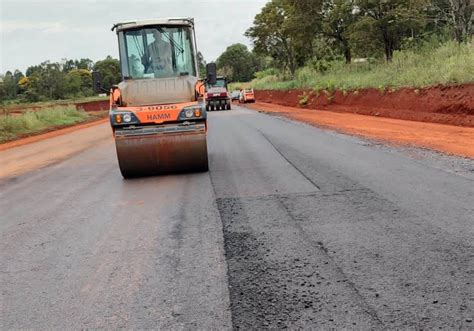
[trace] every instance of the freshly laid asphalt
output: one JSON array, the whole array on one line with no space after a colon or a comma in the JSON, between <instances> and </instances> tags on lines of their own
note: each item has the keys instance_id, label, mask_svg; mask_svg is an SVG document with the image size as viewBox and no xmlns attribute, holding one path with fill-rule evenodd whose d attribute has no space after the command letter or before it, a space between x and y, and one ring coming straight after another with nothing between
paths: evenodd
<instances>
[{"instance_id":1,"label":"freshly laid asphalt","mask_svg":"<svg viewBox=\"0 0 474 331\"><path fill-rule=\"evenodd\" d=\"M0 183L0 329L130 328L135 329L302 329L474 329L474 160L462 159L424 151L391 147L234 106L232 111L210 112L208 144L210 172L123 180L118 169L113 141L107 123L63 136L0 152L0 167L5 166ZM69 142L74 148L67 152Z\"/></svg>"}]
</instances>

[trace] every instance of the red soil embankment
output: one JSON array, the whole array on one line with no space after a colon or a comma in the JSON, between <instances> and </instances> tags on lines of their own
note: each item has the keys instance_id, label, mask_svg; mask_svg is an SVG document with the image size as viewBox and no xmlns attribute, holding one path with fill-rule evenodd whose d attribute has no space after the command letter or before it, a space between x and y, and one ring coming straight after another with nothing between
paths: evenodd
<instances>
[{"instance_id":1,"label":"red soil embankment","mask_svg":"<svg viewBox=\"0 0 474 331\"><path fill-rule=\"evenodd\" d=\"M416 121L474 127L474 83L460 86L438 86L419 89L405 88L398 90L389 90L367 89L344 92L338 91L331 93L326 91L300 90L256 90L256 98L259 102L272 103L284 106L333 111Z\"/></svg>"},{"instance_id":2,"label":"red soil embankment","mask_svg":"<svg viewBox=\"0 0 474 331\"><path fill-rule=\"evenodd\" d=\"M80 102L75 104L77 108L82 108L84 111L89 112L98 111L109 110L110 105L109 104L109 100L100 100L100 101Z\"/></svg>"}]
</instances>

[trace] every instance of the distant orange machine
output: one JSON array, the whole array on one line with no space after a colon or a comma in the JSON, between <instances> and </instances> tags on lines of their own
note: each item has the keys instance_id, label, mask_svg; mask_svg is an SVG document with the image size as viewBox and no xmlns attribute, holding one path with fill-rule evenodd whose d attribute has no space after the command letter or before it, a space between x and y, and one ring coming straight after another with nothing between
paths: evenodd
<instances>
[{"instance_id":1,"label":"distant orange machine","mask_svg":"<svg viewBox=\"0 0 474 331\"><path fill-rule=\"evenodd\" d=\"M254 103L255 101L255 97L254 90L252 89L242 89L240 93L239 103Z\"/></svg>"}]
</instances>

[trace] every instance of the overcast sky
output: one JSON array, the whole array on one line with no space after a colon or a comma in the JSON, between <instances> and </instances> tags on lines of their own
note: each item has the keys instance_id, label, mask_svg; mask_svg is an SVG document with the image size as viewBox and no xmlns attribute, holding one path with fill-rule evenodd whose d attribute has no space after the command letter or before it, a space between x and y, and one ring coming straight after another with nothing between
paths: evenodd
<instances>
[{"instance_id":1,"label":"overcast sky","mask_svg":"<svg viewBox=\"0 0 474 331\"><path fill-rule=\"evenodd\" d=\"M242 35L252 23L254 17L265 4L267 0L131 0L0 0L0 32L1 38L0 73L10 70L21 69L24 73L28 66L38 64L46 60L59 61L63 58L74 59L89 58L95 61L105 58L109 54L118 59L116 33L109 31L114 22L165 17L195 17L198 49L202 52L207 61L214 60L231 44L239 42L250 45L250 41Z\"/></svg>"}]
</instances>

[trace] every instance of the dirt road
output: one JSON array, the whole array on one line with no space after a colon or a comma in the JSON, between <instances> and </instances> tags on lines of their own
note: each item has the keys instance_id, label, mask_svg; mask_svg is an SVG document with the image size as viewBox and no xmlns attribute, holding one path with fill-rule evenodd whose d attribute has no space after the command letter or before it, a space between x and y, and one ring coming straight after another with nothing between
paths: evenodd
<instances>
[{"instance_id":1,"label":"dirt road","mask_svg":"<svg viewBox=\"0 0 474 331\"><path fill-rule=\"evenodd\" d=\"M211 112L209 122L210 173L145 178L124 181L119 174L109 129L106 124L64 135L62 147L49 140L0 152L1 164L7 160L35 159L34 150L52 157L36 165L5 171L0 182L0 329L37 328L82 328L243 329L262 328L431 329L441 327L451 329L472 329L474 314L474 219L474 161L414 149L396 148L236 107L231 112ZM74 152L54 154L68 143L74 143Z\"/></svg>"}]
</instances>

